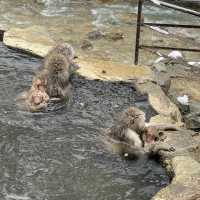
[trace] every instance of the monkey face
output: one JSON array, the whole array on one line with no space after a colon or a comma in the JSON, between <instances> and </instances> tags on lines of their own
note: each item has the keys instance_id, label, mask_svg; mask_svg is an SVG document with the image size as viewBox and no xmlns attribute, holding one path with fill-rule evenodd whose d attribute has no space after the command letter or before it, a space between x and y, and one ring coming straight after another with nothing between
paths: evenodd
<instances>
[{"instance_id":1,"label":"monkey face","mask_svg":"<svg viewBox=\"0 0 200 200\"><path fill-rule=\"evenodd\" d=\"M44 91L45 90L46 82L48 82L39 78L37 78L33 80L32 87L33 88L37 90Z\"/></svg>"},{"instance_id":2,"label":"monkey face","mask_svg":"<svg viewBox=\"0 0 200 200\"><path fill-rule=\"evenodd\" d=\"M65 62L64 61L60 59L56 59L52 64L52 65L55 70L55 71L59 72L63 70L63 66L65 66Z\"/></svg>"},{"instance_id":3,"label":"monkey face","mask_svg":"<svg viewBox=\"0 0 200 200\"><path fill-rule=\"evenodd\" d=\"M42 103L43 101L43 97L40 95L33 95L32 98L32 102L34 105L38 105Z\"/></svg>"},{"instance_id":4,"label":"monkey face","mask_svg":"<svg viewBox=\"0 0 200 200\"><path fill-rule=\"evenodd\" d=\"M136 131L136 132L140 132L143 131L143 130L145 126L145 113L142 111L134 107L130 107L124 112L123 116L123 120L122 118L123 124L124 122L127 126L128 127Z\"/></svg>"},{"instance_id":5,"label":"monkey face","mask_svg":"<svg viewBox=\"0 0 200 200\"><path fill-rule=\"evenodd\" d=\"M67 71L68 73L70 66L70 64L66 57L60 54L55 54L50 57L49 56L49 60L47 60L46 65L48 69L50 72L50 74L56 74L58 73Z\"/></svg>"},{"instance_id":6,"label":"monkey face","mask_svg":"<svg viewBox=\"0 0 200 200\"><path fill-rule=\"evenodd\" d=\"M153 127L147 127L144 132L143 137L144 144L145 143L150 143L148 144L153 143L154 143L158 141L159 141L159 139L163 136L163 132L162 131L158 132L160 131L155 127L151 126Z\"/></svg>"}]
</instances>

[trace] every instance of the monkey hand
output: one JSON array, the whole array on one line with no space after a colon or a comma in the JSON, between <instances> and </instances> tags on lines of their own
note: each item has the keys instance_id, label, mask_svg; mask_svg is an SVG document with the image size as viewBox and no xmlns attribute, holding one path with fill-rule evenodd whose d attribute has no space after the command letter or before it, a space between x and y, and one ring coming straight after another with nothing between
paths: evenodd
<instances>
[{"instance_id":1,"label":"monkey hand","mask_svg":"<svg viewBox=\"0 0 200 200\"><path fill-rule=\"evenodd\" d=\"M154 155L159 154L160 154L161 151L174 152L176 150L175 147L174 147L171 145L165 142L157 142L159 143L155 143L154 146L153 144L150 150L150 153Z\"/></svg>"}]
</instances>

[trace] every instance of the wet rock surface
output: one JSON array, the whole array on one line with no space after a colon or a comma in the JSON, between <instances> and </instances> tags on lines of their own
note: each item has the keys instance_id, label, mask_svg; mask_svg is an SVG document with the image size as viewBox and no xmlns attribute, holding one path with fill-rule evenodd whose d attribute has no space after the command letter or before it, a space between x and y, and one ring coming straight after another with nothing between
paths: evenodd
<instances>
[{"instance_id":1,"label":"wet rock surface","mask_svg":"<svg viewBox=\"0 0 200 200\"><path fill-rule=\"evenodd\" d=\"M174 158L176 156L182 155L186 156L190 156L194 158L194 159L198 159L199 158L200 148L200 138L197 134L196 138L194 138L196 134L195 132L189 130L185 130L183 129L179 131L165 131L164 134L166 137L164 141L166 144L175 148L175 151L169 152L160 150L158 153L159 157L160 156L163 161Z\"/></svg>"},{"instance_id":2,"label":"wet rock surface","mask_svg":"<svg viewBox=\"0 0 200 200\"><path fill-rule=\"evenodd\" d=\"M172 166L174 174L174 177L171 184L157 193L152 199L153 200L182 200L197 200L200 198L200 194L199 189L200 185L199 181L200 175L200 166L199 162L196 161L190 157L186 156L177 156L172 159Z\"/></svg>"},{"instance_id":3,"label":"wet rock surface","mask_svg":"<svg viewBox=\"0 0 200 200\"><path fill-rule=\"evenodd\" d=\"M148 95L149 102L150 104L157 113L163 115L167 117L169 117L173 120L178 123L181 123L182 119L181 113L180 112L178 108L165 94L159 85L156 84L151 82L147 82L143 84L137 84L137 88L143 93L147 93Z\"/></svg>"}]
</instances>

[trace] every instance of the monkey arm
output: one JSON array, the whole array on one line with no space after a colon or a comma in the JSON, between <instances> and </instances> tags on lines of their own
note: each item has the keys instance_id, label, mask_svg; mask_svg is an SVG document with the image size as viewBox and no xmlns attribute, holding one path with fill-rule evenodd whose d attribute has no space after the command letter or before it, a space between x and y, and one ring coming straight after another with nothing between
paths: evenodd
<instances>
[{"instance_id":1,"label":"monkey arm","mask_svg":"<svg viewBox=\"0 0 200 200\"><path fill-rule=\"evenodd\" d=\"M159 154L160 151L164 151L173 152L175 151L175 148L171 145L165 142L159 142L152 144L150 148L149 149L150 154L154 155Z\"/></svg>"},{"instance_id":2,"label":"monkey arm","mask_svg":"<svg viewBox=\"0 0 200 200\"><path fill-rule=\"evenodd\" d=\"M182 129L178 126L174 124L156 124L146 123L146 127L148 128L149 127L154 127L158 130L165 131L178 131Z\"/></svg>"},{"instance_id":3,"label":"monkey arm","mask_svg":"<svg viewBox=\"0 0 200 200\"><path fill-rule=\"evenodd\" d=\"M48 104L46 104L48 103L44 101L38 105L33 104L35 105L31 104L29 104L29 109L31 112L35 112L40 110L46 108Z\"/></svg>"}]
</instances>

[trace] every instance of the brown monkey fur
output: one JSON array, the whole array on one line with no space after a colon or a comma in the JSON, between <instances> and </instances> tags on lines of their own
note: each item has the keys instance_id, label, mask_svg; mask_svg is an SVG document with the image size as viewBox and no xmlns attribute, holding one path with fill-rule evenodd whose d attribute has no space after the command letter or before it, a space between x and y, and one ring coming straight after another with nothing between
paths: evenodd
<instances>
[{"instance_id":1,"label":"brown monkey fur","mask_svg":"<svg viewBox=\"0 0 200 200\"><path fill-rule=\"evenodd\" d=\"M67 59L69 64L69 69L68 69L69 74L71 74L75 72L79 67L73 60L75 56L75 52L72 46L66 43L60 43L55 46L55 47L51 49L45 57L44 60L44 68L48 68L50 67L49 62L49 61L55 59L51 57L55 57L56 54L62 55Z\"/></svg>"},{"instance_id":2,"label":"brown monkey fur","mask_svg":"<svg viewBox=\"0 0 200 200\"><path fill-rule=\"evenodd\" d=\"M17 100L19 106L23 109L33 112L38 111L47 107L49 99L49 97L45 90L46 88L46 83L47 83L45 78L41 73L40 75L34 78L30 90L22 93L16 100Z\"/></svg>"},{"instance_id":3,"label":"brown monkey fur","mask_svg":"<svg viewBox=\"0 0 200 200\"><path fill-rule=\"evenodd\" d=\"M118 119L116 124L112 127L106 130L105 133L104 143L105 143L107 148L112 151L121 155L128 158L136 158L142 155L146 154L150 154L153 148L155 150L154 154L160 150L163 149L167 151L171 151L172 150L171 146L167 145L163 142L165 138L163 131L172 130L180 130L175 126L170 124L166 126L166 124L154 126L146 126L145 121L145 113L139 109L135 107L130 107L123 112L122 111L121 117ZM158 148L154 148L155 145Z\"/></svg>"}]
</instances>

